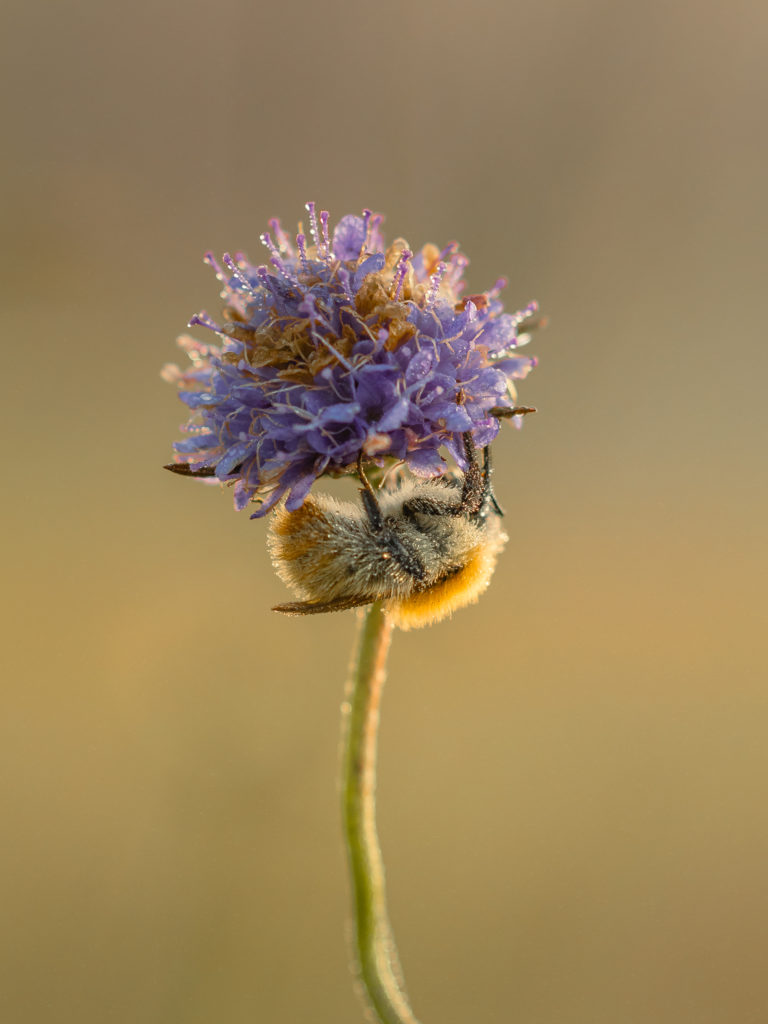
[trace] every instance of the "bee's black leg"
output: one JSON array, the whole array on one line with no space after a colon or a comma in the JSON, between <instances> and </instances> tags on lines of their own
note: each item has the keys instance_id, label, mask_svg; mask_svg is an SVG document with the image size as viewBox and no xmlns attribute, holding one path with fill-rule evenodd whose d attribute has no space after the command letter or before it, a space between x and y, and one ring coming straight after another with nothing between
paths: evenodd
<instances>
[{"instance_id":1,"label":"bee's black leg","mask_svg":"<svg viewBox=\"0 0 768 1024\"><path fill-rule=\"evenodd\" d=\"M362 452L358 456L357 464L358 474L363 485L361 489L361 498L372 530L380 547L382 558L393 559L403 571L419 582L425 578L426 571L424 565L416 552L411 549L385 522L377 496L364 471Z\"/></svg>"},{"instance_id":2,"label":"bee's black leg","mask_svg":"<svg viewBox=\"0 0 768 1024\"><path fill-rule=\"evenodd\" d=\"M462 513L461 507L447 501L443 501L427 497L415 497L405 502L402 507L404 514L411 516L415 514L440 516L441 515L457 515Z\"/></svg>"},{"instance_id":3,"label":"bee's black leg","mask_svg":"<svg viewBox=\"0 0 768 1024\"><path fill-rule=\"evenodd\" d=\"M462 435L467 464L462 491L461 500L457 510L458 514L476 515L481 509L486 497L486 476L481 470L476 458L474 445L470 431Z\"/></svg>"},{"instance_id":4,"label":"bee's black leg","mask_svg":"<svg viewBox=\"0 0 768 1024\"><path fill-rule=\"evenodd\" d=\"M363 485L360 492L363 505L369 520L370 524L374 531L379 532L383 529L384 525L383 518L377 496L363 468L363 454L361 450L358 456L357 463L357 469L360 480Z\"/></svg>"},{"instance_id":5,"label":"bee's black leg","mask_svg":"<svg viewBox=\"0 0 768 1024\"><path fill-rule=\"evenodd\" d=\"M404 504L403 511L407 514L416 513L430 515L461 515L476 516L481 510L486 502L490 485L490 477L480 468L476 457L475 450L470 431L462 434L467 467L464 476L461 497L458 504L443 502L430 498L413 498ZM484 467L489 465L488 449L486 448Z\"/></svg>"},{"instance_id":6,"label":"bee's black leg","mask_svg":"<svg viewBox=\"0 0 768 1024\"><path fill-rule=\"evenodd\" d=\"M458 513L468 515L473 518L484 514L489 503L499 516L503 516L504 512L497 502L492 489L492 467L490 446L486 446L483 450L483 466L481 471L477 461L471 435L468 431L463 436L464 445L468 466L465 476L461 501L458 509Z\"/></svg>"},{"instance_id":7,"label":"bee's black leg","mask_svg":"<svg viewBox=\"0 0 768 1024\"><path fill-rule=\"evenodd\" d=\"M484 486L483 505L489 502L499 516L504 516L504 511L500 506L493 492L491 478L492 470L490 446L485 446L484 451L483 476L484 480Z\"/></svg>"}]
</instances>

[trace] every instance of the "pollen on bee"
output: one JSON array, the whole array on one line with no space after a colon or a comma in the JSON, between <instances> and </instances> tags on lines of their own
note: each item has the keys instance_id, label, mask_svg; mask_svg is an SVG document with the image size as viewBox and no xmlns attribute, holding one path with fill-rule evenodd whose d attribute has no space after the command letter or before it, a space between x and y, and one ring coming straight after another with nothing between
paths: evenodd
<instances>
[{"instance_id":1,"label":"pollen on bee","mask_svg":"<svg viewBox=\"0 0 768 1024\"><path fill-rule=\"evenodd\" d=\"M392 600L387 604L387 610L395 625L404 630L421 627L435 623L449 616L457 609L476 602L489 584L494 571L498 555L509 538L500 530L494 539L475 548L460 571L423 591L414 593L405 598Z\"/></svg>"},{"instance_id":2,"label":"pollen on bee","mask_svg":"<svg viewBox=\"0 0 768 1024\"><path fill-rule=\"evenodd\" d=\"M273 517L273 532L286 535L295 533L299 529L306 528L314 522L326 520L321 509L314 500L306 500L299 508L290 513L281 505L276 508Z\"/></svg>"},{"instance_id":3,"label":"pollen on bee","mask_svg":"<svg viewBox=\"0 0 768 1024\"><path fill-rule=\"evenodd\" d=\"M322 510L314 500L309 499L298 509L290 513L281 505L274 511L270 544L273 561L281 578L295 587L305 587L315 574L324 570L334 561L334 551L322 547L317 543L326 531L328 524Z\"/></svg>"}]
</instances>

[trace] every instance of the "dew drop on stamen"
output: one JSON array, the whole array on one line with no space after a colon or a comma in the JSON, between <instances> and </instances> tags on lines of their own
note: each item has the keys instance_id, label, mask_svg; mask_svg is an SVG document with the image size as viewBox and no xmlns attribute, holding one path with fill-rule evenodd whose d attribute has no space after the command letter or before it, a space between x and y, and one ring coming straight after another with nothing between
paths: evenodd
<instances>
[{"instance_id":1,"label":"dew drop on stamen","mask_svg":"<svg viewBox=\"0 0 768 1024\"><path fill-rule=\"evenodd\" d=\"M360 258L366 250L367 251L369 247L371 228L371 223L372 211L366 208L362 211L363 217L363 240L359 255Z\"/></svg>"},{"instance_id":2,"label":"dew drop on stamen","mask_svg":"<svg viewBox=\"0 0 768 1024\"><path fill-rule=\"evenodd\" d=\"M281 257L278 249L271 236L267 231L260 235L260 242L267 248L271 255L270 261L273 267L282 275L285 280L291 284L297 284L298 280L294 273L287 268Z\"/></svg>"},{"instance_id":3,"label":"dew drop on stamen","mask_svg":"<svg viewBox=\"0 0 768 1024\"><path fill-rule=\"evenodd\" d=\"M434 305L438 295L441 283L447 268L446 262L441 261L429 279L430 283L430 287L426 299L426 303L427 307Z\"/></svg>"},{"instance_id":4,"label":"dew drop on stamen","mask_svg":"<svg viewBox=\"0 0 768 1024\"><path fill-rule=\"evenodd\" d=\"M230 271L232 275L239 283L243 288L249 291L253 291L253 286L235 260L229 253L224 253L222 259L224 264Z\"/></svg>"},{"instance_id":5,"label":"dew drop on stamen","mask_svg":"<svg viewBox=\"0 0 768 1024\"><path fill-rule=\"evenodd\" d=\"M209 251L204 254L203 261L214 270L216 278L224 284L226 284L228 280L228 275L225 273L212 252Z\"/></svg>"},{"instance_id":6,"label":"dew drop on stamen","mask_svg":"<svg viewBox=\"0 0 768 1024\"><path fill-rule=\"evenodd\" d=\"M398 260L393 277L393 282L391 296L394 300L398 299L406 276L408 271L409 262L413 255L409 249L405 248L402 251Z\"/></svg>"},{"instance_id":7,"label":"dew drop on stamen","mask_svg":"<svg viewBox=\"0 0 768 1024\"><path fill-rule=\"evenodd\" d=\"M287 234L283 229L278 218L271 218L268 223L275 236L280 252L290 257L295 256Z\"/></svg>"},{"instance_id":8,"label":"dew drop on stamen","mask_svg":"<svg viewBox=\"0 0 768 1024\"><path fill-rule=\"evenodd\" d=\"M534 301L530 303L523 309L512 315L514 321L516 325L522 322L530 316L534 314L538 311L538 303Z\"/></svg>"},{"instance_id":9,"label":"dew drop on stamen","mask_svg":"<svg viewBox=\"0 0 768 1024\"><path fill-rule=\"evenodd\" d=\"M220 333L219 325L209 317L205 311L201 311L191 317L188 323L189 327L197 326L201 326L216 332L216 333Z\"/></svg>"},{"instance_id":10,"label":"dew drop on stamen","mask_svg":"<svg viewBox=\"0 0 768 1024\"><path fill-rule=\"evenodd\" d=\"M296 237L297 246L299 251L299 255L302 268L305 273L309 273L309 268L307 256L306 241L306 237L303 233L299 233Z\"/></svg>"},{"instance_id":11,"label":"dew drop on stamen","mask_svg":"<svg viewBox=\"0 0 768 1024\"><path fill-rule=\"evenodd\" d=\"M310 232L313 242L319 253L319 236L316 213L316 204L313 202L308 202L305 207L309 214L310 218Z\"/></svg>"},{"instance_id":12,"label":"dew drop on stamen","mask_svg":"<svg viewBox=\"0 0 768 1024\"><path fill-rule=\"evenodd\" d=\"M329 211L321 211L320 216L320 220L322 233L323 247L323 257L327 262L331 256L331 246L329 234Z\"/></svg>"}]
</instances>

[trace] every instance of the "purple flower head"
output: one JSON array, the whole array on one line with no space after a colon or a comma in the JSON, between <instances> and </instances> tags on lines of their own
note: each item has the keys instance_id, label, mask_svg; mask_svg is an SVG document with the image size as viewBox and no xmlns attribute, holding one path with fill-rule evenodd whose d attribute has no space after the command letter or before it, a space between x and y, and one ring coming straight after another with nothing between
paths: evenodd
<instances>
[{"instance_id":1,"label":"purple flower head","mask_svg":"<svg viewBox=\"0 0 768 1024\"><path fill-rule=\"evenodd\" d=\"M470 431L477 446L488 444L499 430L499 419L490 410L512 409L515 399L514 379L526 377L536 360L516 351L529 338L517 330L537 310L534 302L518 313L504 313L498 294L506 282L500 279L490 291L460 299L467 260L453 242L441 251L431 243L414 253L401 238L386 248L379 230L383 218L366 209L361 216L345 215L330 234L328 213L308 204L310 236L300 227L294 244L275 219L261 239L269 253L268 265L253 266L243 254L205 257L224 287L222 324L200 312L189 324L215 332L216 344L205 344L187 336L178 339L192 361L188 369L166 366L163 376L179 385L179 395L193 414L183 430L188 437L174 446L176 464L234 485L235 506L240 509L255 499L260 517L285 495L288 510L297 509L319 476L354 471L360 453L379 462L389 457L404 462L419 477L441 476L447 469L443 449L464 467L461 434Z\"/></svg>"}]
</instances>

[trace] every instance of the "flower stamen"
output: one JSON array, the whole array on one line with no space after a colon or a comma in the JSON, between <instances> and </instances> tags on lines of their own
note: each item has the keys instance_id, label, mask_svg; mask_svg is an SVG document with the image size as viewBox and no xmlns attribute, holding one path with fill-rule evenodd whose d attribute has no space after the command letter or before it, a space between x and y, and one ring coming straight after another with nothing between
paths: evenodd
<instances>
[{"instance_id":1,"label":"flower stamen","mask_svg":"<svg viewBox=\"0 0 768 1024\"><path fill-rule=\"evenodd\" d=\"M394 271L392 289L389 296L395 301L398 300L405 279L409 269L409 262L414 254L408 248L404 248L400 254L399 258Z\"/></svg>"}]
</instances>

